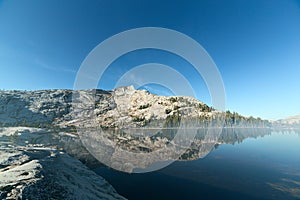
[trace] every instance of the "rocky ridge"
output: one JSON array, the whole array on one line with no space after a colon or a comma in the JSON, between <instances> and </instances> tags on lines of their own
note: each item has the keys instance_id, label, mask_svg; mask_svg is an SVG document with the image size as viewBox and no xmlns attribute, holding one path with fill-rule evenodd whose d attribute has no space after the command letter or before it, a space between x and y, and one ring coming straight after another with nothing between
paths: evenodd
<instances>
[{"instance_id":1,"label":"rocky ridge","mask_svg":"<svg viewBox=\"0 0 300 200\"><path fill-rule=\"evenodd\" d=\"M285 119L278 120L277 122L281 123L290 124L300 124L300 115L295 115L297 116L292 116Z\"/></svg>"},{"instance_id":2,"label":"rocky ridge","mask_svg":"<svg viewBox=\"0 0 300 200\"><path fill-rule=\"evenodd\" d=\"M131 86L114 89L113 91L93 90L76 91L66 90L16 91L0 91L0 125L5 126L16 126L20 125L37 127L50 125L67 126L90 123L92 122L106 128L111 128L128 126L133 127L139 127L147 125L151 121L165 120L169 117L175 115L195 117L204 116L211 116L213 112L218 113L203 103L191 97L167 97L155 95L143 90L136 90ZM94 118L94 121L90 120L90 116Z\"/></svg>"}]
</instances>

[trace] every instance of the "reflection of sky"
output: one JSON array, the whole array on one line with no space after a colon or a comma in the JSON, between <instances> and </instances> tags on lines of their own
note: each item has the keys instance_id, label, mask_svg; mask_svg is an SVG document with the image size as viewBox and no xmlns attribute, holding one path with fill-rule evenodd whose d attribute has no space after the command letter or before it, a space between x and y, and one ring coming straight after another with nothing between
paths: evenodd
<instances>
[{"instance_id":1,"label":"reflection of sky","mask_svg":"<svg viewBox=\"0 0 300 200\"><path fill-rule=\"evenodd\" d=\"M299 154L300 150L300 135L288 133L284 134L278 133L273 133L272 135L257 139L249 138L239 144L231 145L232 144L221 145L206 158L205 159L192 162L194 173L184 172L184 178L195 180L223 188L226 188L251 194L252 193L259 193L254 195L272 195L277 194L276 199L287 199L280 192L294 196L296 194L291 192L291 189L287 190L287 184L291 187L295 187L296 191L300 180L300 158ZM176 163L181 167L183 163ZM289 184L294 181L298 184ZM165 173L169 173L167 169ZM276 192L274 194L274 188ZM289 181L284 181L285 179Z\"/></svg>"},{"instance_id":2,"label":"reflection of sky","mask_svg":"<svg viewBox=\"0 0 300 200\"><path fill-rule=\"evenodd\" d=\"M283 165L288 164L286 165L293 166L290 164L298 165L300 170L300 156L298 156L300 151L300 139L299 135L295 134L285 133L287 134L277 134L279 133L267 136L262 140L249 139L245 141L243 145L236 148L241 149L245 151L254 152L250 156L250 158L262 160L261 161L266 163L264 164L269 164L265 161L266 157L268 162L273 162L278 164L280 163ZM255 152L252 151L255 150Z\"/></svg>"}]
</instances>

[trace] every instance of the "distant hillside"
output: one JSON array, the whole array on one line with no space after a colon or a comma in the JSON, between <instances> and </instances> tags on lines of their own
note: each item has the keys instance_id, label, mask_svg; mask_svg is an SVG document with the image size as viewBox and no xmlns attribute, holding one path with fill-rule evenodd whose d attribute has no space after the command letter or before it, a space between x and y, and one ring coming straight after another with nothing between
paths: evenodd
<instances>
[{"instance_id":1,"label":"distant hillside","mask_svg":"<svg viewBox=\"0 0 300 200\"><path fill-rule=\"evenodd\" d=\"M297 116L292 116L285 119L278 120L278 122L289 124L300 124L300 115L295 115Z\"/></svg>"},{"instance_id":2,"label":"distant hillside","mask_svg":"<svg viewBox=\"0 0 300 200\"><path fill-rule=\"evenodd\" d=\"M225 126L230 127L266 127L270 126L270 122L259 118L247 117L242 116L237 113L225 112L220 112L198 100L190 97L178 96L167 97L154 95L144 90L136 90L131 86L116 89L111 91L97 90L99 89L77 91L67 90L51 90L29 91L0 91L0 126L27 126L36 127L81 125L86 126L100 126L104 128L113 128L134 127L155 126L163 127L178 126L183 119L192 119L194 123L201 127L206 127L210 124L218 125L221 118L225 117Z\"/></svg>"},{"instance_id":3,"label":"distant hillside","mask_svg":"<svg viewBox=\"0 0 300 200\"><path fill-rule=\"evenodd\" d=\"M285 119L281 119L274 122L273 124L275 127L284 128L300 128L300 115L295 115L297 116L292 116Z\"/></svg>"}]
</instances>

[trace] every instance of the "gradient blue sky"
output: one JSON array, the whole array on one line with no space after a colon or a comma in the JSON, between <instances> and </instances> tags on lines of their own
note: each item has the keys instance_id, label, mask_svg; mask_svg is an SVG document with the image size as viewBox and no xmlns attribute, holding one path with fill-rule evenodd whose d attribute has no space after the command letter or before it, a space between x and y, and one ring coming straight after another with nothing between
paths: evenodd
<instances>
[{"instance_id":1,"label":"gradient blue sky","mask_svg":"<svg viewBox=\"0 0 300 200\"><path fill-rule=\"evenodd\" d=\"M207 51L218 66L224 82L227 98L227 109L246 115L258 116L268 119L274 119L283 118L300 113L300 2L295 0L254 0L248 1L242 0L172 1L134 1L68 0L29 0L25 1L8 0L0 2L0 89L18 89L27 90L57 88L72 88L77 72L83 60L94 47L107 38L122 31L133 28L150 26L163 27L179 31L191 37L200 43ZM106 79L99 86L105 89L111 89L114 81L129 69L136 65L151 62L169 64L188 77L193 85L202 77L193 76L193 72L184 61L171 54L162 51L142 50L124 55L114 62L106 72ZM210 99L205 84L203 82L194 87L199 91L196 97L210 105Z\"/></svg>"}]
</instances>

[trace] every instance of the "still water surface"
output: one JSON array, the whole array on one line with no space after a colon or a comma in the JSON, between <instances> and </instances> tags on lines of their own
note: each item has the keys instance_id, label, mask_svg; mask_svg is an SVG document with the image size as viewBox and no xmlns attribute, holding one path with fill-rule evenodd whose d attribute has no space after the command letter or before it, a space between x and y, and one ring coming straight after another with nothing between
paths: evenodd
<instances>
[{"instance_id":1,"label":"still water surface","mask_svg":"<svg viewBox=\"0 0 300 200\"><path fill-rule=\"evenodd\" d=\"M234 141L229 144L221 144L204 158L191 161L177 161L165 168L154 172L139 174L129 174L102 167L95 169L95 172L102 176L113 185L117 192L129 199L137 200L144 199L223 199L266 199L281 200L300 199L300 134L295 132L280 132L275 131L270 134L262 136L247 138L241 141Z\"/></svg>"}]
</instances>

